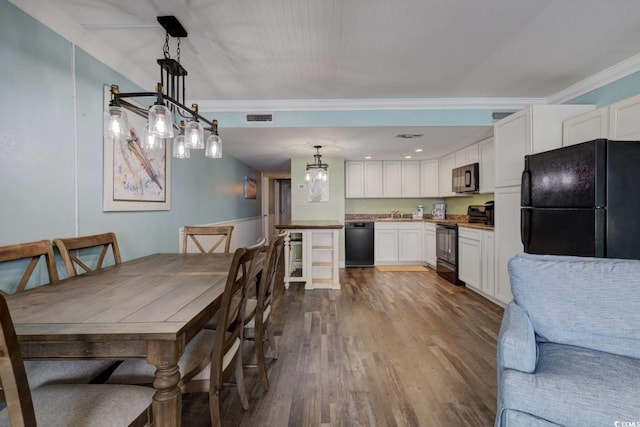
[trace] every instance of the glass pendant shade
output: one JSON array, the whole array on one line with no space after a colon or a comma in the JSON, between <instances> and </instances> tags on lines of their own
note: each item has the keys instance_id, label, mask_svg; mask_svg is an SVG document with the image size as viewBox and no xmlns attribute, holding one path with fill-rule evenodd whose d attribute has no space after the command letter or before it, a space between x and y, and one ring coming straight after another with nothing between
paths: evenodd
<instances>
[{"instance_id":1,"label":"glass pendant shade","mask_svg":"<svg viewBox=\"0 0 640 427\"><path fill-rule=\"evenodd\" d=\"M171 138L174 136L173 129L173 118L170 109L161 104L155 104L149 109L148 116L149 134L161 138Z\"/></svg>"},{"instance_id":2,"label":"glass pendant shade","mask_svg":"<svg viewBox=\"0 0 640 427\"><path fill-rule=\"evenodd\" d=\"M185 146L190 149L201 149L205 148L204 135L204 128L198 121L192 120L185 125L184 135L185 137Z\"/></svg>"},{"instance_id":3,"label":"glass pendant shade","mask_svg":"<svg viewBox=\"0 0 640 427\"><path fill-rule=\"evenodd\" d=\"M128 138L128 121L126 112L122 107L110 105L104 113L104 135L108 137L119 138Z\"/></svg>"},{"instance_id":4,"label":"glass pendant shade","mask_svg":"<svg viewBox=\"0 0 640 427\"><path fill-rule=\"evenodd\" d=\"M311 176L309 172L307 171L305 175L305 181L309 182L310 180L311 182Z\"/></svg>"},{"instance_id":5,"label":"glass pendant shade","mask_svg":"<svg viewBox=\"0 0 640 427\"><path fill-rule=\"evenodd\" d=\"M222 142L219 136L215 134L211 134L207 139L206 144L205 156L209 158L222 158L222 153L221 146Z\"/></svg>"},{"instance_id":6,"label":"glass pendant shade","mask_svg":"<svg viewBox=\"0 0 640 427\"><path fill-rule=\"evenodd\" d=\"M185 135L181 134L176 136L173 142L173 148L172 152L174 158L185 159L190 157L190 149L186 147L185 142Z\"/></svg>"},{"instance_id":7,"label":"glass pendant shade","mask_svg":"<svg viewBox=\"0 0 640 427\"><path fill-rule=\"evenodd\" d=\"M154 151L162 149L164 140L149 133L149 127L147 123L142 134L141 141L141 145L144 150L149 151Z\"/></svg>"}]
</instances>

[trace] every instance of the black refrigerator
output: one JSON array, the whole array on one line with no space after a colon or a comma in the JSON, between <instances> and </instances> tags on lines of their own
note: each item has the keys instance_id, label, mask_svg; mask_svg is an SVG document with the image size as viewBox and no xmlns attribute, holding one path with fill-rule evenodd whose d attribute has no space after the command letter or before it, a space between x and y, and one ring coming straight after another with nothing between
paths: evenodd
<instances>
[{"instance_id":1,"label":"black refrigerator","mask_svg":"<svg viewBox=\"0 0 640 427\"><path fill-rule=\"evenodd\" d=\"M640 141L615 141L599 139L532 155L525 156L525 168L522 175L521 210L521 237L525 252L535 254L568 255L615 258L640 259Z\"/></svg>"}]
</instances>

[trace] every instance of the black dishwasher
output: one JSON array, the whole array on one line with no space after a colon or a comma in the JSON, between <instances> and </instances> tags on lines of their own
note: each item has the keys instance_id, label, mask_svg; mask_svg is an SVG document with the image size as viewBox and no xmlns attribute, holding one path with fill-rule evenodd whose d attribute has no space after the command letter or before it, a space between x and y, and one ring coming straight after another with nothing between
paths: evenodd
<instances>
[{"instance_id":1,"label":"black dishwasher","mask_svg":"<svg viewBox=\"0 0 640 427\"><path fill-rule=\"evenodd\" d=\"M345 225L345 267L367 267L374 266L374 222L347 222Z\"/></svg>"}]
</instances>

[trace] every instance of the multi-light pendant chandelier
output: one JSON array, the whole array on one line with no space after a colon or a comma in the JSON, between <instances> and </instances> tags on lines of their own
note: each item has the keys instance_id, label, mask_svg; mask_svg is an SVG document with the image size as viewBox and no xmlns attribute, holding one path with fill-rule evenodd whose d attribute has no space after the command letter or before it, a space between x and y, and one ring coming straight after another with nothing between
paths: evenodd
<instances>
[{"instance_id":1,"label":"multi-light pendant chandelier","mask_svg":"<svg viewBox=\"0 0 640 427\"><path fill-rule=\"evenodd\" d=\"M315 145L314 147L316 150L316 154L314 154L314 163L307 163L306 168L305 180L308 181L316 180L327 181L327 176L328 164L322 163L321 159L322 155L320 154L319 149L323 147L319 145Z\"/></svg>"},{"instance_id":2,"label":"multi-light pendant chandelier","mask_svg":"<svg viewBox=\"0 0 640 427\"><path fill-rule=\"evenodd\" d=\"M105 112L105 136L116 138L130 138L126 110L130 110L147 118L147 123L142 135L142 146L150 150L162 148L166 139L173 139L172 157L181 158L190 158L190 149L205 149L205 156L211 158L222 158L222 153L217 120L209 121L198 113L198 104L193 104L189 109L185 104L185 78L188 72L180 63L180 39L187 36L186 30L174 16L161 16L156 18L166 32L165 41L163 48L164 57L157 60L161 72L160 81L156 87L156 92L142 92L120 93L117 85L111 85L111 97L109 105ZM147 110L125 100L125 98L148 98L155 97L155 103ZM169 52L169 37L177 38L177 48L176 59L171 58ZM205 141L205 130L210 134Z\"/></svg>"}]
</instances>

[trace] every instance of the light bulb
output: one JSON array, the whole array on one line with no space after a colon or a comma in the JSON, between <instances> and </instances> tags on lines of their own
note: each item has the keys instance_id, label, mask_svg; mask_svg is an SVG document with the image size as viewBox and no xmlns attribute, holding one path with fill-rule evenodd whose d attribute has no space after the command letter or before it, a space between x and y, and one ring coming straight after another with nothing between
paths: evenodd
<instances>
[{"instance_id":1,"label":"light bulb","mask_svg":"<svg viewBox=\"0 0 640 427\"><path fill-rule=\"evenodd\" d=\"M190 149L185 146L185 138L183 134L176 136L173 142L173 149L172 151L173 157L181 159L190 158Z\"/></svg>"},{"instance_id":2,"label":"light bulb","mask_svg":"<svg viewBox=\"0 0 640 427\"><path fill-rule=\"evenodd\" d=\"M221 146L222 142L219 136L212 133L207 139L206 145L205 156L209 158L221 158L222 156Z\"/></svg>"},{"instance_id":3,"label":"light bulb","mask_svg":"<svg viewBox=\"0 0 640 427\"><path fill-rule=\"evenodd\" d=\"M104 135L108 137L119 138L126 138L128 131L128 122L126 113L122 107L111 105L104 111Z\"/></svg>"},{"instance_id":4,"label":"light bulb","mask_svg":"<svg viewBox=\"0 0 640 427\"><path fill-rule=\"evenodd\" d=\"M150 134L160 138L171 138L174 136L173 129L173 118L169 109L165 105L159 104L155 104L149 109L148 116L149 132Z\"/></svg>"},{"instance_id":5,"label":"light bulb","mask_svg":"<svg viewBox=\"0 0 640 427\"><path fill-rule=\"evenodd\" d=\"M204 129L200 123L194 120L190 120L185 126L184 132L185 138L185 147L192 149L201 149L205 148L204 137Z\"/></svg>"}]
</instances>

